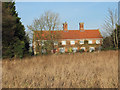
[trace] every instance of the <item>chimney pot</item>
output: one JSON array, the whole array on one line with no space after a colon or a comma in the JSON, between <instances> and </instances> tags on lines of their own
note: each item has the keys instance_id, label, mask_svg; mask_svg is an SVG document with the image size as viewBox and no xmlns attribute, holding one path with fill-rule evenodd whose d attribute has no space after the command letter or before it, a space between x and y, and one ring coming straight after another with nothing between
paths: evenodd
<instances>
[{"instance_id":1,"label":"chimney pot","mask_svg":"<svg viewBox=\"0 0 120 90\"><path fill-rule=\"evenodd\" d=\"M66 21L64 24L63 22L63 30L66 31L68 30L68 26Z\"/></svg>"},{"instance_id":2,"label":"chimney pot","mask_svg":"<svg viewBox=\"0 0 120 90\"><path fill-rule=\"evenodd\" d=\"M79 29L80 31L84 31L84 23L79 23Z\"/></svg>"}]
</instances>

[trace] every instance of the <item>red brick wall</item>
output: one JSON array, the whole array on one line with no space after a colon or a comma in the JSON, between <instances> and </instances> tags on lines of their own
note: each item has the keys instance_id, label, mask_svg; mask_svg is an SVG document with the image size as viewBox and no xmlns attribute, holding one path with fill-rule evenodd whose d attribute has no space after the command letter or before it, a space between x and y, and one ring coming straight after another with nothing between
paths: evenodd
<instances>
[{"instance_id":1,"label":"red brick wall","mask_svg":"<svg viewBox=\"0 0 120 90\"><path fill-rule=\"evenodd\" d=\"M86 44L80 44L79 41L81 40L61 40L60 39L59 44L62 44L61 41L66 41L66 45L60 45L60 47L65 47L65 50L67 53L68 49L69 48L72 47L70 48L74 47L78 47L76 48L80 49L80 47L86 47L86 51L90 48L88 47L93 47L97 48L97 47L101 46L102 42L102 39L100 39L100 44L96 44L96 40L98 39L93 39L92 42L92 44L84 45ZM70 42L71 41L75 41L75 45L71 45ZM89 40L91 40L90 38ZM59 46L58 47L59 49Z\"/></svg>"}]
</instances>

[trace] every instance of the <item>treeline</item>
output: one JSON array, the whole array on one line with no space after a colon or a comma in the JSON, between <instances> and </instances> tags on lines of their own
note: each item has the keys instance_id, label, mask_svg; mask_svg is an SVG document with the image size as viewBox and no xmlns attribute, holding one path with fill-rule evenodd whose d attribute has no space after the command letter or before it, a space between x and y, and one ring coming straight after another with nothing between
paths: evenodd
<instances>
[{"instance_id":1,"label":"treeline","mask_svg":"<svg viewBox=\"0 0 120 90\"><path fill-rule=\"evenodd\" d=\"M117 9L114 10L108 9L108 15L106 17L105 22L103 26L104 32L103 30L104 36L103 43L102 48L103 46L103 50L116 49L120 49L120 25L118 23L119 19L118 18L118 14Z\"/></svg>"},{"instance_id":2,"label":"treeline","mask_svg":"<svg viewBox=\"0 0 120 90\"><path fill-rule=\"evenodd\" d=\"M105 50L114 49L112 50L120 49L120 25L117 25L117 27L114 31L113 29L113 33L109 36L105 37L103 40L103 46L102 44L103 50ZM115 37L114 35L115 33Z\"/></svg>"},{"instance_id":3,"label":"treeline","mask_svg":"<svg viewBox=\"0 0 120 90\"><path fill-rule=\"evenodd\" d=\"M14 57L18 58L17 57L21 58L26 54L29 52L29 39L28 35L26 35L24 26L22 24L19 17L18 18L18 14L15 9L15 2L2 2L2 58L10 58Z\"/></svg>"}]
</instances>

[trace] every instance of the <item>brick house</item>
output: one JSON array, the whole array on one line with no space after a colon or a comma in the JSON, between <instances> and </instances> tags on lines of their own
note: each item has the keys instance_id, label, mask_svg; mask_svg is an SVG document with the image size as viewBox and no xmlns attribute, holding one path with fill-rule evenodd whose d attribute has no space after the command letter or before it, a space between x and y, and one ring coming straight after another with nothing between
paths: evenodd
<instances>
[{"instance_id":1,"label":"brick house","mask_svg":"<svg viewBox=\"0 0 120 90\"><path fill-rule=\"evenodd\" d=\"M54 49L55 51L53 52L60 52L64 53L65 52L69 52L69 51L71 48L73 52L74 52L78 51L82 49L85 51L90 51L99 49L101 47L103 38L99 30L100 29L90 30L85 30L84 27L84 23L79 23L79 30L68 30L68 24L65 22L63 25L63 30L55 31L51 31L51 33L56 33L57 31L60 35L60 37L56 40L54 42ZM37 44L36 46L36 41L39 41L39 39L36 39L37 36L40 31L34 31L33 42L33 46L34 54L37 54L35 53L40 52L36 50ZM43 31L42 37L43 36L45 36L43 35L49 31ZM48 40L45 38L43 39L41 40Z\"/></svg>"}]
</instances>

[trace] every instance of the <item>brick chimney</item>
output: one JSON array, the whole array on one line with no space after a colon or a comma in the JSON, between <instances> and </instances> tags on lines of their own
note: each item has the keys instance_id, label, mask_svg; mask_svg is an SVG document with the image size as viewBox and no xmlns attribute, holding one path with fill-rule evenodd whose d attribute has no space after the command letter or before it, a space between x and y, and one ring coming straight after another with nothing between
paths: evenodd
<instances>
[{"instance_id":1,"label":"brick chimney","mask_svg":"<svg viewBox=\"0 0 120 90\"><path fill-rule=\"evenodd\" d=\"M66 31L68 30L68 26L66 21L64 24L63 22L63 30Z\"/></svg>"},{"instance_id":2,"label":"brick chimney","mask_svg":"<svg viewBox=\"0 0 120 90\"><path fill-rule=\"evenodd\" d=\"M80 31L84 31L84 23L79 23L79 29Z\"/></svg>"}]
</instances>

